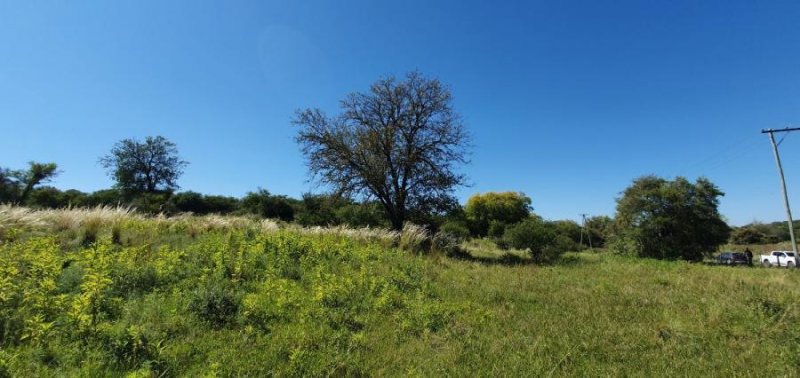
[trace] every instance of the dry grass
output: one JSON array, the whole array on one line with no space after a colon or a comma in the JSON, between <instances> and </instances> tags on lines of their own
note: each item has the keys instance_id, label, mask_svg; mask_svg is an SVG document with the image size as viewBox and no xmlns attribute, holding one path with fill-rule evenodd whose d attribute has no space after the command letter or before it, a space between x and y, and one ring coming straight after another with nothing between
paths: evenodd
<instances>
[{"instance_id":1,"label":"dry grass","mask_svg":"<svg viewBox=\"0 0 800 378\"><path fill-rule=\"evenodd\" d=\"M283 229L290 229L301 233L314 234L337 235L367 242L378 242L388 247L397 246L408 251L421 252L430 240L430 233L423 227L408 223L401 232L378 228L351 228L342 226L332 227L303 227L274 220L246 216L210 215L197 216L189 214L168 217L162 214L155 216L147 216L136 212L130 207L99 206L92 208L73 208L38 210L9 205L0 205L0 239L10 228L25 231L40 231L58 233L69 231L84 238L88 235L90 240L104 228L112 229L122 222L143 221L154 222L159 229L167 229L175 231L184 231L193 236L207 232L219 230L252 229L267 233L274 232Z\"/></svg>"}]
</instances>

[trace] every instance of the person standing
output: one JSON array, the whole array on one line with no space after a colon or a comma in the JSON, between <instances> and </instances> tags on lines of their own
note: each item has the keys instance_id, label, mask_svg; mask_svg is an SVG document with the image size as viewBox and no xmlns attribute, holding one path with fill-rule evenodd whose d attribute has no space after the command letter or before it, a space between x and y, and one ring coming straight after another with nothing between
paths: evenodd
<instances>
[{"instance_id":1,"label":"person standing","mask_svg":"<svg viewBox=\"0 0 800 378\"><path fill-rule=\"evenodd\" d=\"M748 248L746 248L745 253L747 257L747 261L749 266L752 266L753 264L753 255L752 251Z\"/></svg>"}]
</instances>

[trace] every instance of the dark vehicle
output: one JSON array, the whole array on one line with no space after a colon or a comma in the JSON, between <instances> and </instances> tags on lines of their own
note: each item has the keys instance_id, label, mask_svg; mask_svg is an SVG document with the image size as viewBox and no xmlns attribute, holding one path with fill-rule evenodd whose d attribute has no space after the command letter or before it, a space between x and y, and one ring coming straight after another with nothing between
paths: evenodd
<instances>
[{"instance_id":1,"label":"dark vehicle","mask_svg":"<svg viewBox=\"0 0 800 378\"><path fill-rule=\"evenodd\" d=\"M749 262L746 254L738 252L723 252L718 256L717 261L719 264L728 265L747 265Z\"/></svg>"}]
</instances>

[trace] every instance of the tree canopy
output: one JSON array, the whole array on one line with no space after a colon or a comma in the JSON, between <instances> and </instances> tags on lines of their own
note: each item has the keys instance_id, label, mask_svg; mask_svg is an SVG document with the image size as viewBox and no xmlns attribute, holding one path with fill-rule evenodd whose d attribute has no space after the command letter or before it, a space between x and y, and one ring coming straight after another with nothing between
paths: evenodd
<instances>
[{"instance_id":1,"label":"tree canopy","mask_svg":"<svg viewBox=\"0 0 800 378\"><path fill-rule=\"evenodd\" d=\"M568 233L564 233L563 226L555 222L546 222L541 217L534 215L522 221L509 226L505 231L502 239L504 243L511 247L528 251L533 259L535 263L552 263L559 259L562 254L570 250L574 250L577 246Z\"/></svg>"},{"instance_id":2,"label":"tree canopy","mask_svg":"<svg viewBox=\"0 0 800 378\"><path fill-rule=\"evenodd\" d=\"M455 171L458 166L467 162L468 135L459 116L453 108L451 92L438 80L428 78L417 72L410 72L402 81L392 77L379 80L372 85L369 91L352 93L341 102L341 113L330 118L318 109L299 110L293 122L300 129L296 138L306 159L311 175L322 183L333 187L339 195L373 197L381 204L393 228L400 229L408 218L416 213L442 212L457 203L452 194L455 187L465 184L465 176Z\"/></svg>"},{"instance_id":3,"label":"tree canopy","mask_svg":"<svg viewBox=\"0 0 800 378\"><path fill-rule=\"evenodd\" d=\"M529 216L532 209L531 204L531 199L523 193L517 192L489 192L481 194L475 194L468 199L465 209L466 215L475 234L481 236L487 235L492 222L498 222L504 225L510 225L521 221L525 219Z\"/></svg>"},{"instance_id":4,"label":"tree canopy","mask_svg":"<svg viewBox=\"0 0 800 378\"><path fill-rule=\"evenodd\" d=\"M259 189L255 192L249 192L241 199L241 206L244 211L253 214L266 218L277 219L285 221L293 221L295 211L292 205L292 200L286 196L274 195L270 194L266 189Z\"/></svg>"},{"instance_id":5,"label":"tree canopy","mask_svg":"<svg viewBox=\"0 0 800 378\"><path fill-rule=\"evenodd\" d=\"M147 136L143 142L133 139L124 139L114 145L110 154L100 159L100 163L108 170L109 175L116 179L116 187L126 193L134 194L147 193L169 192L179 188L177 181L188 163L179 158L176 145L162 136Z\"/></svg>"},{"instance_id":6,"label":"tree canopy","mask_svg":"<svg viewBox=\"0 0 800 378\"><path fill-rule=\"evenodd\" d=\"M638 179L623 192L623 196L617 200L617 208L613 248L620 252L632 253L644 257L664 259L683 259L695 261L700 260L727 240L730 230L718 211L719 198L725 194L706 178L700 178L693 184L683 177L679 177L672 181L653 176L646 176Z\"/></svg>"},{"instance_id":7,"label":"tree canopy","mask_svg":"<svg viewBox=\"0 0 800 378\"><path fill-rule=\"evenodd\" d=\"M0 168L0 202L13 202L26 203L34 188L38 185L48 182L59 174L57 164L53 163L40 163L31 161L27 170L13 170Z\"/></svg>"}]
</instances>

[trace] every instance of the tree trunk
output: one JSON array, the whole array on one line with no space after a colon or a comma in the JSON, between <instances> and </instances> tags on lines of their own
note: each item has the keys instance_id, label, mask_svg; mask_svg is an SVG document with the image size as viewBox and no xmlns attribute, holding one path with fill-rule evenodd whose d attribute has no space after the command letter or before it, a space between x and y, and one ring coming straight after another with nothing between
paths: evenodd
<instances>
[{"instance_id":1,"label":"tree trunk","mask_svg":"<svg viewBox=\"0 0 800 378\"><path fill-rule=\"evenodd\" d=\"M19 199L20 204L24 204L26 201L33 188L33 184L31 183L27 183L23 190Z\"/></svg>"},{"instance_id":2,"label":"tree trunk","mask_svg":"<svg viewBox=\"0 0 800 378\"><path fill-rule=\"evenodd\" d=\"M387 214L390 220L392 229L398 231L402 231L405 220L404 212L396 210Z\"/></svg>"}]
</instances>

